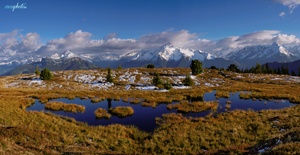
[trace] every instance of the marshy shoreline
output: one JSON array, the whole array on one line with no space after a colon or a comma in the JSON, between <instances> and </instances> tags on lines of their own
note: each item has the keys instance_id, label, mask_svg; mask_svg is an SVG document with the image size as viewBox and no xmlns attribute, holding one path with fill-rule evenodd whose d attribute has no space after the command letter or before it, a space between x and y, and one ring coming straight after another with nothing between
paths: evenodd
<instances>
[{"instance_id":1,"label":"marshy shoreline","mask_svg":"<svg viewBox=\"0 0 300 155\"><path fill-rule=\"evenodd\" d=\"M162 102L167 103L186 100L188 96L194 98L202 97L207 92L216 91L216 96L225 97L232 92L252 92L240 94L240 97L259 100L284 99L294 103L300 103L299 89L300 84L289 76L254 74L240 74L228 72L229 77L223 77L214 70L208 70L193 78L200 84L187 89L172 89L166 92L130 89L125 91L125 86L131 82L129 77L127 82L123 80L122 75L140 75L140 81L152 76L145 73L153 72L153 70L139 69L124 70L113 70L116 79L122 79L113 86L94 87L92 83L77 80L79 75L101 76L105 76L105 71L75 71L55 72L53 81L34 83L30 81L18 80L22 77L26 77L31 75L19 75L0 78L0 91L1 95L0 102L0 153L8 153L15 154L20 153L49 154L72 153L90 154L94 153L105 154L109 153L128 154L211 154L231 153L238 154L276 153L280 154L288 152L293 153L299 153L300 121L300 106L296 105L291 107L277 110L235 110L202 117L185 117L178 113L165 114L155 119L158 126L152 133L144 132L133 126L127 126L116 124L105 126L92 126L70 119L43 112L33 111L27 112L26 108L32 105L36 99L44 103L56 98L86 98L117 99L136 99L131 102L147 103L151 105ZM172 72L176 70L178 74L185 74L189 69L155 69L159 72ZM231 102L231 108L237 103ZM162 79L169 79L171 77L162 77ZM178 79L173 77L172 82ZM237 79L233 77L245 77ZM144 99L143 101L137 99Z\"/></svg>"}]
</instances>

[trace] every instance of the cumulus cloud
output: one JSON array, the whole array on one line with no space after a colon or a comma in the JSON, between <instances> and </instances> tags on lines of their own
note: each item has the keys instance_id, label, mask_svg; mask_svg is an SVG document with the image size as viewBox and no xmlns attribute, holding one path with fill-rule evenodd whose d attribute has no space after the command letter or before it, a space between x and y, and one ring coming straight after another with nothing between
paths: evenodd
<instances>
[{"instance_id":1,"label":"cumulus cloud","mask_svg":"<svg viewBox=\"0 0 300 155\"><path fill-rule=\"evenodd\" d=\"M137 39L125 39L117 38L117 34L110 34L102 39L92 39L92 34L81 30L74 32L72 32L61 38L54 39L49 41L44 45L40 44L38 33L28 33L25 35L21 35L20 31L16 30L8 33L0 33L0 56L2 59L8 57L21 57L27 55L31 55L35 54L43 56L48 56L57 53L62 53L68 50L80 55L87 55L91 57L96 57L105 54L119 55L130 52L137 51L144 49L156 49L169 42L175 46L186 48L197 49L216 54L222 52L225 54L233 50L243 48L247 46L266 45L270 45L274 42L277 42L282 45L295 46L300 46L300 40L294 35L283 34L279 31L275 30L267 30L259 31L239 36L232 36L217 40L210 40L201 38L195 33L191 33L186 30L182 30L178 31L170 30L159 33L156 33L144 35Z\"/></svg>"},{"instance_id":2,"label":"cumulus cloud","mask_svg":"<svg viewBox=\"0 0 300 155\"><path fill-rule=\"evenodd\" d=\"M300 0L275 0L278 2L285 6L286 6L290 9L290 13L293 13L293 11L299 4L300 6Z\"/></svg>"},{"instance_id":3,"label":"cumulus cloud","mask_svg":"<svg viewBox=\"0 0 300 155\"><path fill-rule=\"evenodd\" d=\"M0 33L0 44L1 42L0 49L3 50L8 49L16 45L17 43L17 36L19 33L19 31L18 30L14 30L14 31L7 33Z\"/></svg>"},{"instance_id":4,"label":"cumulus cloud","mask_svg":"<svg viewBox=\"0 0 300 155\"><path fill-rule=\"evenodd\" d=\"M41 47L40 38L38 34L36 33L29 33L24 36L22 34L21 35L19 30L14 30L14 31L7 33L0 33L0 57L5 58L11 56L23 56L30 53L34 52Z\"/></svg>"},{"instance_id":5,"label":"cumulus cloud","mask_svg":"<svg viewBox=\"0 0 300 155\"><path fill-rule=\"evenodd\" d=\"M193 45L194 43L198 38L198 37L196 34L192 33L190 33L186 30L183 30L179 31L166 31L159 33L150 34L142 36L138 41L142 46L140 47L147 48L152 48L161 46L167 43L171 43L176 46L183 47L189 47Z\"/></svg>"},{"instance_id":6,"label":"cumulus cloud","mask_svg":"<svg viewBox=\"0 0 300 155\"><path fill-rule=\"evenodd\" d=\"M300 39L295 36L295 35L279 34L275 36L272 40L274 42L278 42L280 44L284 45L288 45L295 46L300 44Z\"/></svg>"},{"instance_id":7,"label":"cumulus cloud","mask_svg":"<svg viewBox=\"0 0 300 155\"><path fill-rule=\"evenodd\" d=\"M112 53L119 54L125 51L129 51L135 49L136 44L134 39L123 39L115 38L116 34L109 34L107 38L106 36L104 39L95 40L91 39L92 35L91 33L82 31L83 30L77 30L79 31L69 33L65 37L52 40L49 41L37 51L38 54L43 55L47 55L57 53L61 53L67 50L69 50L77 54L85 54L94 55L106 53Z\"/></svg>"},{"instance_id":8,"label":"cumulus cloud","mask_svg":"<svg viewBox=\"0 0 300 155\"><path fill-rule=\"evenodd\" d=\"M105 40L112 39L113 38L117 38L117 33L111 33L105 36Z\"/></svg>"},{"instance_id":9,"label":"cumulus cloud","mask_svg":"<svg viewBox=\"0 0 300 155\"><path fill-rule=\"evenodd\" d=\"M77 54L86 54L93 55L109 53L112 54L121 54L127 52L138 51L144 49L150 49L157 48L169 42L176 46L188 48L195 47L197 43L201 42L196 34L190 33L186 30L176 31L166 31L159 33L155 33L141 36L139 39L126 39L116 38L117 34L113 33L107 35L104 39L94 40L91 39L92 33L86 32L79 30L78 31L70 33L64 37L52 40L47 42L46 45L42 46L38 51L39 54L43 54L50 55L48 54L60 53L69 50Z\"/></svg>"},{"instance_id":10,"label":"cumulus cloud","mask_svg":"<svg viewBox=\"0 0 300 155\"><path fill-rule=\"evenodd\" d=\"M275 42L276 42L282 45L289 46L299 46L300 44L300 39L298 38L294 35L281 34L280 31L274 30L262 30L264 31L259 31L239 36L233 36L218 40L214 41L209 41L208 40L206 44L201 44L198 48L211 53L219 55L221 51L223 55L225 55L233 50L241 49L248 46L269 45L270 45Z\"/></svg>"},{"instance_id":11,"label":"cumulus cloud","mask_svg":"<svg viewBox=\"0 0 300 155\"><path fill-rule=\"evenodd\" d=\"M90 38L92 35L92 34L88 32L84 32L81 30L77 30L79 31L73 32L67 35L63 38L55 39L48 42L47 45L53 46L51 45L53 45L57 47L57 49L72 49L80 47L87 46L89 42Z\"/></svg>"},{"instance_id":12,"label":"cumulus cloud","mask_svg":"<svg viewBox=\"0 0 300 155\"><path fill-rule=\"evenodd\" d=\"M24 36L20 36L21 41L20 41L16 47L16 51L17 50L21 53L29 53L34 52L41 47L40 38L39 34L35 33L29 33Z\"/></svg>"}]
</instances>

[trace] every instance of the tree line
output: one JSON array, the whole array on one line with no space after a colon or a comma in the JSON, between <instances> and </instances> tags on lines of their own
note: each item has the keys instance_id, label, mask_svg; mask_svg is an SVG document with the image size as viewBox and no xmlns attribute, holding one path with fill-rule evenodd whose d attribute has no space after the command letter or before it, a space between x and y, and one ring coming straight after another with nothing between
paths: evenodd
<instances>
[{"instance_id":1,"label":"tree line","mask_svg":"<svg viewBox=\"0 0 300 155\"><path fill-rule=\"evenodd\" d=\"M273 74L288 75L297 76L293 69L290 75L289 70L287 66L282 65L281 67L275 68L270 68L268 63L264 65L260 65L259 63L256 63L256 65L251 67L250 69L239 69L235 64L231 64L227 69L229 71L240 73L248 73L265 74ZM298 72L298 76L300 76L300 68L299 66Z\"/></svg>"}]
</instances>

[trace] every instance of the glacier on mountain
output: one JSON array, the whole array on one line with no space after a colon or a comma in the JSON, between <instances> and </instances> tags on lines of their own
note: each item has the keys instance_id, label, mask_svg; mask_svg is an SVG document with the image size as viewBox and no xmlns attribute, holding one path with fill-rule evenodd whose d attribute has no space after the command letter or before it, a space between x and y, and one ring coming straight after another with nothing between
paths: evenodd
<instances>
[{"instance_id":1,"label":"glacier on mountain","mask_svg":"<svg viewBox=\"0 0 300 155\"><path fill-rule=\"evenodd\" d=\"M182 58L186 58L190 60L195 59L202 61L206 59L208 59L210 60L215 58L216 57L211 54L207 53L200 50L194 50L185 48L181 48L173 46L173 45L169 43L157 49L145 50L143 50L139 52L134 52L127 55L127 57L132 57L132 60L143 61L147 60L148 61L157 61L161 59L161 60L170 61L178 61L182 59Z\"/></svg>"}]
</instances>

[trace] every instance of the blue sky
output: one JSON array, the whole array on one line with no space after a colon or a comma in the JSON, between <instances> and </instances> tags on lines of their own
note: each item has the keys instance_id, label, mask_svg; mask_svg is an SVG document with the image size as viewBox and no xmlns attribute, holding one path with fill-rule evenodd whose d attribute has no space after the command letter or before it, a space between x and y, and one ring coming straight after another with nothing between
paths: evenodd
<instances>
[{"instance_id":1,"label":"blue sky","mask_svg":"<svg viewBox=\"0 0 300 155\"><path fill-rule=\"evenodd\" d=\"M200 49L209 52L213 52L228 48L241 48L246 46L262 44L265 45L275 42L286 44L300 45L300 33L299 29L300 25L300 0L72 0L0 0L0 57L23 55L30 53L60 52L66 50L71 50L79 53L85 51L88 53L108 53L124 51L132 51L147 48L157 47L168 42L170 42L177 46L196 49ZM27 9L6 9L7 6L13 6L17 4L22 5L26 5Z\"/></svg>"},{"instance_id":2,"label":"blue sky","mask_svg":"<svg viewBox=\"0 0 300 155\"><path fill-rule=\"evenodd\" d=\"M2 8L6 5L13 5L17 3L25 3L28 9L17 9L13 11L6 9L0 9L1 32L9 32L15 29L23 30L22 33L35 32L39 34L44 41L60 37L80 29L92 33L94 38L102 38L111 33L116 33L119 38L137 38L142 35L170 30L187 30L192 33L197 33L200 37L210 39L220 39L229 36L240 35L262 30L279 30L284 33L300 36L299 28L300 26L300 9L295 9L291 15L288 7L280 3L269 0L80 0L73 1L65 0L42 0L0 0ZM278 15L282 12L287 12L283 18Z\"/></svg>"}]
</instances>

